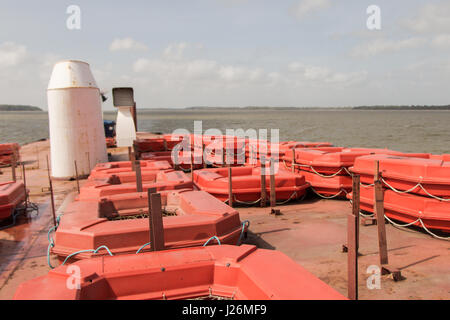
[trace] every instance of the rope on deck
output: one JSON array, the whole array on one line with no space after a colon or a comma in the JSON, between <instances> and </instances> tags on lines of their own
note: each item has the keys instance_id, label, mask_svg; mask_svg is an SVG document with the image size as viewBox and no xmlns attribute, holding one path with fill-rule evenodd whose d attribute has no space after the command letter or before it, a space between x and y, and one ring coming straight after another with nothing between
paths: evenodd
<instances>
[{"instance_id":1,"label":"rope on deck","mask_svg":"<svg viewBox=\"0 0 450 320\"><path fill-rule=\"evenodd\" d=\"M207 246L210 241L214 239L217 241L218 245L221 245L220 239L216 236L214 236L210 238L203 244L203 247Z\"/></svg>"},{"instance_id":2,"label":"rope on deck","mask_svg":"<svg viewBox=\"0 0 450 320\"><path fill-rule=\"evenodd\" d=\"M324 199L333 199L339 196L343 193L348 194L348 192L344 189L340 189L339 192L331 196L326 196L321 194L317 191L311 186L312 187L310 187L313 192L320 197Z\"/></svg>"},{"instance_id":3,"label":"rope on deck","mask_svg":"<svg viewBox=\"0 0 450 320\"><path fill-rule=\"evenodd\" d=\"M393 225L394 227L401 228L409 227L409 226L417 224L419 221L421 225L425 231L433 237L437 239L448 241L450 241L450 236L448 237L443 237L439 236L432 232L426 227L424 223L420 217L416 220L410 223L402 224L397 223L395 222L385 215L384 214L385 219ZM366 218L372 218L376 215L374 214L364 214L360 210L359 215ZM352 203L352 201L350 198L350 203Z\"/></svg>"},{"instance_id":4,"label":"rope on deck","mask_svg":"<svg viewBox=\"0 0 450 320\"><path fill-rule=\"evenodd\" d=\"M100 246L96 249L91 249L81 250L73 253L67 256L63 263L60 265L64 265L67 261L68 260L72 257L78 254L86 252L93 252L95 255L101 249L105 249L108 253L110 256L114 256L113 255L107 246L103 245L101 246Z\"/></svg>"},{"instance_id":5,"label":"rope on deck","mask_svg":"<svg viewBox=\"0 0 450 320\"><path fill-rule=\"evenodd\" d=\"M430 197L440 201L446 202L450 201L450 198L443 198L433 195L427 191L425 187L424 188L421 182L419 182L413 187L405 191L399 190L393 187L382 177L381 178L382 182L387 186L393 191L400 194L410 193L418 187L419 187Z\"/></svg>"}]
</instances>

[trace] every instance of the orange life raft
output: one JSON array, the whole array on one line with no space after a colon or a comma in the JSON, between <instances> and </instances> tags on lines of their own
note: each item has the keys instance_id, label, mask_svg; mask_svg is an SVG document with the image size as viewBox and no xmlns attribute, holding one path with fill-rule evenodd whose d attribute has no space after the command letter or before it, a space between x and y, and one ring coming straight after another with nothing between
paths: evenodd
<instances>
[{"instance_id":1,"label":"orange life raft","mask_svg":"<svg viewBox=\"0 0 450 320\"><path fill-rule=\"evenodd\" d=\"M232 191L236 202L248 202L257 201L261 196L261 167L236 167L232 168ZM222 201L227 201L229 196L228 191L228 168L213 168L211 169L203 169L194 171L194 184L200 189L208 192ZM276 200L280 200L297 199L302 197L305 193L310 184L305 181L304 176L284 170L280 168L275 175ZM266 191L268 196L270 196L270 176L266 173Z\"/></svg>"},{"instance_id":2,"label":"orange life raft","mask_svg":"<svg viewBox=\"0 0 450 320\"><path fill-rule=\"evenodd\" d=\"M141 137L135 140L135 143L138 153L150 152L163 151L173 150L176 145L183 141L183 136L179 136L168 134L152 137Z\"/></svg>"},{"instance_id":3,"label":"orange life raft","mask_svg":"<svg viewBox=\"0 0 450 320\"><path fill-rule=\"evenodd\" d=\"M91 171L89 178L91 180L98 178L108 178L114 174L123 173L132 175L136 176L132 168L130 161L122 161L120 162L116 162L98 163ZM142 172L147 171L158 171L163 170L172 169L172 166L166 161L146 161L140 160L139 162Z\"/></svg>"},{"instance_id":4,"label":"orange life raft","mask_svg":"<svg viewBox=\"0 0 450 320\"><path fill-rule=\"evenodd\" d=\"M299 141L288 141L277 143L272 143L268 141L262 140L253 140L251 139L247 141L246 150L246 156L249 158L255 158L259 160L263 156L267 158L277 155L281 158L285 155L289 153L290 150L298 148L309 148L326 147L330 147L333 145L328 142L321 142Z\"/></svg>"},{"instance_id":5,"label":"orange life raft","mask_svg":"<svg viewBox=\"0 0 450 320\"><path fill-rule=\"evenodd\" d=\"M305 175L306 181L310 182L313 189L317 194L326 197L336 197L345 198L345 195L352 190L352 180L350 174L349 169L358 157L374 154L383 154L422 157L426 158L430 156L429 154L405 154L400 152L386 149L352 148L329 147L310 149L294 149L292 155L287 154L283 157L283 161L286 167L292 168L292 160L295 154L295 171L300 172Z\"/></svg>"},{"instance_id":6,"label":"orange life raft","mask_svg":"<svg viewBox=\"0 0 450 320\"><path fill-rule=\"evenodd\" d=\"M19 144L15 143L7 143L5 144L0 144L0 167L3 166L8 166L12 164L13 158L14 157L17 163L18 162L20 161L20 154L19 152L20 148Z\"/></svg>"},{"instance_id":7,"label":"orange life raft","mask_svg":"<svg viewBox=\"0 0 450 320\"><path fill-rule=\"evenodd\" d=\"M418 194L425 196L433 195L439 197L450 198L450 161L445 161L434 159L413 158L387 155L372 155L357 158L354 165L351 169L351 171L360 175L362 183L368 184L372 184L375 172L375 162L379 160L379 168L386 187Z\"/></svg>"},{"instance_id":8,"label":"orange life raft","mask_svg":"<svg viewBox=\"0 0 450 320\"><path fill-rule=\"evenodd\" d=\"M136 180L136 176L135 172L120 172L112 175L107 178L100 178L88 180L81 189L77 199L80 200L93 200L95 201L102 197L119 194L137 192ZM192 189L192 179L183 172L170 169L171 170L153 171L155 170L142 171L143 191L146 191L151 188L156 188L157 191L165 190L186 189Z\"/></svg>"},{"instance_id":9,"label":"orange life raft","mask_svg":"<svg viewBox=\"0 0 450 320\"><path fill-rule=\"evenodd\" d=\"M95 258L76 262L81 274L79 290L73 280L73 267L61 266L51 271L47 275L22 283L18 288L14 296L15 300L53 299L72 300L92 300L127 299L131 300L158 299L197 299L274 300L326 299L333 300L346 298L295 262L281 252L256 248L250 245L234 246L227 245L190 248L107 257Z\"/></svg>"},{"instance_id":10,"label":"orange life raft","mask_svg":"<svg viewBox=\"0 0 450 320\"><path fill-rule=\"evenodd\" d=\"M115 137L106 137L105 140L107 148L115 148L117 146Z\"/></svg>"},{"instance_id":11,"label":"orange life raft","mask_svg":"<svg viewBox=\"0 0 450 320\"><path fill-rule=\"evenodd\" d=\"M51 251L62 261L71 254L80 250L94 250L101 246L107 246L113 254L122 253L134 253L149 241L149 220L144 216L148 214L148 193L137 193L121 194L106 197L97 202L87 201L75 201L69 204L62 217L55 234L55 245ZM211 195L202 191L182 190L178 191L165 191L161 192L164 232L165 245L166 249L193 246L200 246L215 235L221 243L236 244L245 230L241 222L237 211L216 199ZM94 256L93 252L83 252L69 259L70 261L87 258ZM97 254L108 254L103 249Z\"/></svg>"},{"instance_id":12,"label":"orange life raft","mask_svg":"<svg viewBox=\"0 0 450 320\"><path fill-rule=\"evenodd\" d=\"M0 184L0 219L6 219L10 217L13 213L15 208L26 199L26 193L23 182L5 182Z\"/></svg>"},{"instance_id":13,"label":"orange life raft","mask_svg":"<svg viewBox=\"0 0 450 320\"><path fill-rule=\"evenodd\" d=\"M178 151L178 158L175 158L175 156L172 156L172 151L162 151L158 152L148 152L141 154L141 160L160 161L167 161L173 168L176 161L178 168L185 170L191 170L191 163L193 160L194 168L195 169L201 168L203 165L203 159L202 152L193 153L190 151Z\"/></svg>"},{"instance_id":14,"label":"orange life raft","mask_svg":"<svg viewBox=\"0 0 450 320\"><path fill-rule=\"evenodd\" d=\"M426 228L440 230L446 232L450 232L450 202L446 202L418 195L410 194L403 194L397 193L391 190L384 190L384 205L385 215L390 218L401 222L404 224L412 224L416 226L423 227L422 222ZM360 208L364 211L373 213L374 197L374 189L371 185L360 188ZM350 199L352 198L352 193L346 196Z\"/></svg>"}]
</instances>

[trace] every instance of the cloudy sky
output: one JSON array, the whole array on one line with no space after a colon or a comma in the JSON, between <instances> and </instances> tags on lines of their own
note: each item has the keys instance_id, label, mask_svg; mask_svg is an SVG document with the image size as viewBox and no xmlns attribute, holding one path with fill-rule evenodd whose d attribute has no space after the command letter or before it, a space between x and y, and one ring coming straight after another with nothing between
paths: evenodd
<instances>
[{"instance_id":1,"label":"cloudy sky","mask_svg":"<svg viewBox=\"0 0 450 320\"><path fill-rule=\"evenodd\" d=\"M233 106L341 106L391 104L450 104L450 1L416 0L342 0L224 0L118 1L44 0L40 1L2 0L0 4L0 103L29 104L46 108L46 89L53 64L62 59L77 59L89 62L99 86L106 91L115 86L133 86L138 107ZM381 10L381 30L368 30L366 23L369 16L366 12L369 5L377 5ZM81 10L81 30L69 30L66 25L69 16L66 12L69 5L77 5ZM110 100L104 107L113 109Z\"/></svg>"}]
</instances>

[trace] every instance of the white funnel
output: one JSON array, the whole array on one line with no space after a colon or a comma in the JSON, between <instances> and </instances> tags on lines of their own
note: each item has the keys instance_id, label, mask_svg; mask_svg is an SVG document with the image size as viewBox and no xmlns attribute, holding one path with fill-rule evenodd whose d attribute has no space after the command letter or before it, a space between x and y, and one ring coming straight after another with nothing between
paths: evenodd
<instances>
[{"instance_id":1,"label":"white funnel","mask_svg":"<svg viewBox=\"0 0 450 320\"><path fill-rule=\"evenodd\" d=\"M100 93L88 63L80 61L68 60L59 62L54 66L47 92L48 100L48 105L52 177L62 179L70 179L75 177L75 161L77 162L78 176L88 176L91 170L98 163L108 161L106 147Z\"/></svg>"}]
</instances>

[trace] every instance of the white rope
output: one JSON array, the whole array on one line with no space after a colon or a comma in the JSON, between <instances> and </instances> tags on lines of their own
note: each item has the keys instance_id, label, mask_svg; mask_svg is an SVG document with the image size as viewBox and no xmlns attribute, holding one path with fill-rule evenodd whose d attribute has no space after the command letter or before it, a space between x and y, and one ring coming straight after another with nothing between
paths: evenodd
<instances>
[{"instance_id":1,"label":"white rope","mask_svg":"<svg viewBox=\"0 0 450 320\"><path fill-rule=\"evenodd\" d=\"M233 195L233 202L235 202L239 204L249 205L253 205L256 204L261 201L261 198L257 199L259 200L249 202L237 200L235 195ZM229 204L229 200L228 199L223 202Z\"/></svg>"},{"instance_id":2,"label":"white rope","mask_svg":"<svg viewBox=\"0 0 450 320\"><path fill-rule=\"evenodd\" d=\"M332 199L338 197L343 191L346 195L348 193L345 189L341 189L337 194L330 196L325 196L316 191L313 187L310 187L313 192L320 197L326 199Z\"/></svg>"},{"instance_id":3,"label":"white rope","mask_svg":"<svg viewBox=\"0 0 450 320\"><path fill-rule=\"evenodd\" d=\"M283 158L283 161L285 168L290 169L292 168L292 165L300 167L304 167L309 168L313 171L312 172L321 177L326 178L330 178L334 177L338 175L343 171L345 171L348 175L352 176L352 173L345 167L341 167L339 171L333 174L329 175L325 175L317 171L316 170L313 166L309 165L296 164L298 163L291 164L291 168L286 165L286 162Z\"/></svg>"},{"instance_id":4,"label":"white rope","mask_svg":"<svg viewBox=\"0 0 450 320\"><path fill-rule=\"evenodd\" d=\"M360 183L360 187L361 186L365 188L374 187L375 184L374 183L370 184L366 184Z\"/></svg>"},{"instance_id":5,"label":"white rope","mask_svg":"<svg viewBox=\"0 0 450 320\"><path fill-rule=\"evenodd\" d=\"M382 176L381 179L383 182L385 184L392 190L397 193L403 194L408 193L412 193L412 191L419 187L429 196L437 200L446 202L450 201L450 198L443 198L430 194L423 186L421 182L418 183L413 187L405 191L402 191L392 187Z\"/></svg>"},{"instance_id":6,"label":"white rope","mask_svg":"<svg viewBox=\"0 0 450 320\"><path fill-rule=\"evenodd\" d=\"M373 218L374 216L374 214L365 214L360 211L360 213L359 211L360 216L367 218Z\"/></svg>"},{"instance_id":7,"label":"white rope","mask_svg":"<svg viewBox=\"0 0 450 320\"><path fill-rule=\"evenodd\" d=\"M325 175L318 172L311 166L301 165L298 166L303 166L308 167L317 175L323 178L330 178L334 177L338 175L345 169L346 169L345 167L341 167L341 169L337 172L331 175Z\"/></svg>"},{"instance_id":8,"label":"white rope","mask_svg":"<svg viewBox=\"0 0 450 320\"><path fill-rule=\"evenodd\" d=\"M413 225L415 225L419 221L421 225L425 231L433 237L441 240L450 241L450 237L442 237L435 234L428 229L425 225L420 217L416 220L410 223L404 224L400 224L393 222L390 218L385 215L384 214L385 219L389 221L393 226L400 228L407 227ZM359 212L360 216L367 218L372 218L376 215L373 213L368 215L364 214L361 211ZM350 203L352 204L352 199L349 199Z\"/></svg>"},{"instance_id":9,"label":"white rope","mask_svg":"<svg viewBox=\"0 0 450 320\"><path fill-rule=\"evenodd\" d=\"M293 193L287 200L279 202L276 202L277 205L283 205L291 201L296 194L297 196L297 191L294 191ZM301 200L302 200L306 197L305 196L304 194Z\"/></svg>"},{"instance_id":10,"label":"white rope","mask_svg":"<svg viewBox=\"0 0 450 320\"><path fill-rule=\"evenodd\" d=\"M235 202L239 204L252 205L254 205L258 203L263 199L261 198L260 198L255 201L248 202L237 200L235 195L233 195L233 202ZM276 202L277 205L283 205L287 203L293 199L293 198L297 193L297 191L294 191L293 193L288 199L281 202ZM228 204L229 200L228 199L223 202ZM301 200L302 200L306 197L305 196L304 194Z\"/></svg>"},{"instance_id":11,"label":"white rope","mask_svg":"<svg viewBox=\"0 0 450 320\"><path fill-rule=\"evenodd\" d=\"M291 169L292 167L293 166L289 167L286 165L286 162L283 158L283 163L286 169Z\"/></svg>"},{"instance_id":12,"label":"white rope","mask_svg":"<svg viewBox=\"0 0 450 320\"><path fill-rule=\"evenodd\" d=\"M422 220L419 217L419 220L422 226L429 234L438 239L443 240L450 241L450 237L442 237L438 236L430 231L426 227Z\"/></svg>"},{"instance_id":13,"label":"white rope","mask_svg":"<svg viewBox=\"0 0 450 320\"><path fill-rule=\"evenodd\" d=\"M413 187L409 189L404 191L400 190L397 189L393 187L382 177L381 176L381 181L385 183L388 187L394 191L394 192L402 194L406 193L410 193L420 185L420 182Z\"/></svg>"},{"instance_id":14,"label":"white rope","mask_svg":"<svg viewBox=\"0 0 450 320\"><path fill-rule=\"evenodd\" d=\"M395 226L400 227L408 227L415 224L420 221L420 218L419 218L416 220L410 223L404 224L400 224L396 223L390 219L390 218L385 215L385 219L389 221L389 222Z\"/></svg>"}]
</instances>

